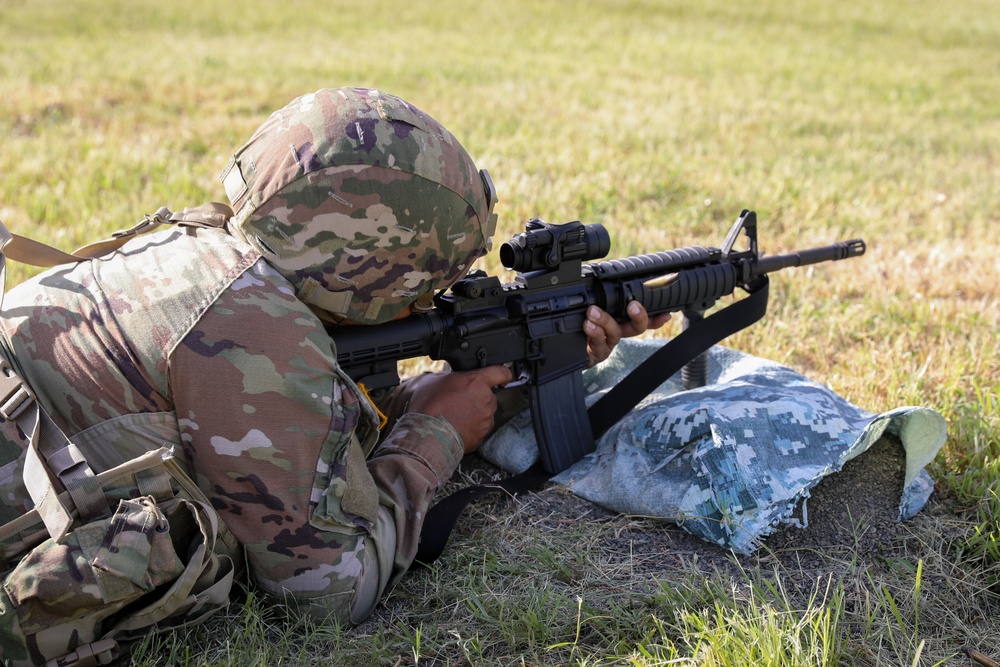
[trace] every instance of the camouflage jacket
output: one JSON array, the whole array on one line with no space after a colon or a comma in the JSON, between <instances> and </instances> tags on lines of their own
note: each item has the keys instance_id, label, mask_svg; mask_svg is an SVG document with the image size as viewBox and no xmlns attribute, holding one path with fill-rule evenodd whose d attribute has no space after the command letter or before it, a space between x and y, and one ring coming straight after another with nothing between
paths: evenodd
<instances>
[{"instance_id":1,"label":"camouflage jacket","mask_svg":"<svg viewBox=\"0 0 1000 667\"><path fill-rule=\"evenodd\" d=\"M104 470L161 445L172 446L243 546L251 574L259 585L317 616L357 622L368 615L384 591L408 568L415 554L422 520L435 491L453 473L463 453L458 435L444 419L404 413L380 440L374 410L337 366L333 342L317 317L295 295L291 286L247 244L220 231L175 228L139 237L108 258L57 267L9 291L2 323L10 345L1 351L38 395L43 406L84 452L95 471ZM24 510L28 499L20 477L24 444L13 423L0 423L0 519L5 521Z\"/></svg>"}]
</instances>

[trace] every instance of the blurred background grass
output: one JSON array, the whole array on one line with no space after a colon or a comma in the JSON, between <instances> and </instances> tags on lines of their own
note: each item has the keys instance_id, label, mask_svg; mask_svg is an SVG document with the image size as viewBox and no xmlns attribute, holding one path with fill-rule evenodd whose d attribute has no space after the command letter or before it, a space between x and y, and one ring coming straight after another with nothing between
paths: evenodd
<instances>
[{"instance_id":1,"label":"blurred background grass","mask_svg":"<svg viewBox=\"0 0 1000 667\"><path fill-rule=\"evenodd\" d=\"M0 130L5 138L0 158L0 217L16 230L69 249L123 227L163 204L176 208L225 197L216 177L230 155L276 107L319 86L380 86L423 107L453 131L499 186L500 239L518 231L527 217L604 223L613 231L613 257L697 243L717 244L741 208L755 208L761 221L761 246L772 253L862 235L871 247L865 260L780 279L770 322L781 331L755 329L734 342L834 379L838 390L876 410L903 402L942 403L972 388L995 391L998 257L995 198L1000 140L998 19L991 2L819 3L692 1L687 2L493 3L447 2L426 6L401 2L338 3L74 2L4 0L0 29ZM29 270L14 266L11 279L20 281Z\"/></svg>"},{"instance_id":2,"label":"blurred background grass","mask_svg":"<svg viewBox=\"0 0 1000 667\"><path fill-rule=\"evenodd\" d=\"M0 0L0 217L12 230L69 249L103 237L163 205L179 208L225 197L217 176L231 154L273 110L306 91L345 85L379 87L406 98L444 123L493 176L500 194L500 240L519 231L527 217L605 223L613 235L612 257L693 244L717 245L742 207L758 211L762 249L778 253L860 235L870 246L865 258L776 276L769 318L727 344L792 365L873 412L913 403L938 409L950 422L949 444L932 468L942 493L976 515L981 530L977 553L998 556L1000 388L1000 245L996 196L1000 173L1000 15L994 0L843 2L757 0L612 0L572 3L549 0L406 2L258 2L114 0ZM21 281L34 270L14 265L9 281Z\"/></svg>"}]
</instances>

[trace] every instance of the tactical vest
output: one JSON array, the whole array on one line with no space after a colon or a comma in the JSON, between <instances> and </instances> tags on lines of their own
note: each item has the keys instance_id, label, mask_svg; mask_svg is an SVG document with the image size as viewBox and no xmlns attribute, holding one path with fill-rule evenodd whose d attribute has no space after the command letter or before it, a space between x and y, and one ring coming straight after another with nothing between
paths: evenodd
<instances>
[{"instance_id":1,"label":"tactical vest","mask_svg":"<svg viewBox=\"0 0 1000 667\"><path fill-rule=\"evenodd\" d=\"M177 629L200 622L227 605L232 584L243 564L239 545L207 498L165 446L101 472L95 472L77 446L61 430L5 358L0 358L0 418L15 422L27 440L23 463L23 482L35 508L0 528L0 659L11 665L87 666L109 663L151 629ZM52 266L104 257L134 237L167 224L222 228L233 213L224 204L209 204L174 214L164 207L132 228L70 254L11 233L0 222L0 309L5 286L6 257L38 266Z\"/></svg>"}]
</instances>

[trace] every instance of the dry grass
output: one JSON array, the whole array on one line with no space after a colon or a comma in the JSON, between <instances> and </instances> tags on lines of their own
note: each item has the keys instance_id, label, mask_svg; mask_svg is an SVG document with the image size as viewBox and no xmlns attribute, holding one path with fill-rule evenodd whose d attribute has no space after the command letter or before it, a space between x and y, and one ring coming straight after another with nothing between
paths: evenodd
<instances>
[{"instance_id":1,"label":"dry grass","mask_svg":"<svg viewBox=\"0 0 1000 667\"><path fill-rule=\"evenodd\" d=\"M604 223L612 230L615 257L692 244L717 244L742 207L758 211L762 248L775 253L861 235L870 247L864 259L776 276L767 320L727 341L730 346L791 365L870 411L910 404L934 407L949 420L949 443L930 469L940 483L937 504L880 553L864 554L848 543L824 573L761 560L734 570L680 546L669 529L625 516L543 514L484 508L472 512L440 565L406 579L371 623L352 633L290 624L257 598L189 640L170 639L138 660L150 664L701 664L766 664L755 648L777 645L777 664L964 664L957 651L966 642L989 650L1000 634L995 615L1000 534L1000 441L1000 243L996 202L1000 137L1000 20L990 0L795 3L716 0L474 3L455 0L430 7L393 0L366 4L189 2L12 0L4 3L0 25L0 218L15 231L70 249L121 228L163 204L179 207L224 196L216 177L231 153L272 110L302 92L335 85L377 85L413 101L451 128L498 183L502 237L515 233L527 217ZM15 266L9 280L21 281L32 272ZM631 550L645 538L650 552Z\"/></svg>"}]
</instances>

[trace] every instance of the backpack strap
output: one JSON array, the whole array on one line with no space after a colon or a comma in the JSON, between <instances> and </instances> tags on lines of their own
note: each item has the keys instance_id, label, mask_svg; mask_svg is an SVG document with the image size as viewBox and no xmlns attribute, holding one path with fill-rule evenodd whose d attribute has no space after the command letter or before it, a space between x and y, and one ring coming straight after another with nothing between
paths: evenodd
<instances>
[{"instance_id":1,"label":"backpack strap","mask_svg":"<svg viewBox=\"0 0 1000 667\"><path fill-rule=\"evenodd\" d=\"M132 228L115 232L111 238L89 244L69 253L29 238L7 232L8 239L4 253L13 260L39 267L48 267L103 257L113 252L137 235L149 232L165 224L174 224L204 228L223 228L233 213L228 205L216 202L210 202L200 206L186 208L180 212L172 212L166 207L162 207L153 214L146 214L143 219Z\"/></svg>"},{"instance_id":2,"label":"backpack strap","mask_svg":"<svg viewBox=\"0 0 1000 667\"><path fill-rule=\"evenodd\" d=\"M42 408L28 385L22 381L6 359L0 359L0 415L6 420L15 421L28 438L23 478L26 488L50 535L57 540L69 530L73 520L70 509L63 504L48 471L52 472L65 486L82 517L95 516L107 511L107 503L90 467L83 455ZM6 277L6 251L15 236L0 222L0 310L2 306Z\"/></svg>"}]
</instances>

